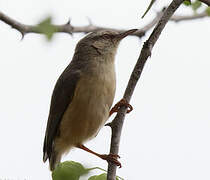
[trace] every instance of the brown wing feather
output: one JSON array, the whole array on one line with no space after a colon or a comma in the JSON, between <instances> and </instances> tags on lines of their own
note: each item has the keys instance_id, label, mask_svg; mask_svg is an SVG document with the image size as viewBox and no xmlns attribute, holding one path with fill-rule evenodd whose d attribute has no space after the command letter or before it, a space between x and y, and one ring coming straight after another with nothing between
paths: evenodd
<instances>
[{"instance_id":1,"label":"brown wing feather","mask_svg":"<svg viewBox=\"0 0 210 180\"><path fill-rule=\"evenodd\" d=\"M76 67L72 61L67 67L61 75L57 81L52 95L51 102L50 110L48 120L47 127L45 135L43 151L43 161L45 162L48 158L50 159L53 149L53 143L56 136L59 132L58 131L61 119L66 109L71 102L73 98L75 89L78 81L80 78L81 72L77 66Z\"/></svg>"}]
</instances>

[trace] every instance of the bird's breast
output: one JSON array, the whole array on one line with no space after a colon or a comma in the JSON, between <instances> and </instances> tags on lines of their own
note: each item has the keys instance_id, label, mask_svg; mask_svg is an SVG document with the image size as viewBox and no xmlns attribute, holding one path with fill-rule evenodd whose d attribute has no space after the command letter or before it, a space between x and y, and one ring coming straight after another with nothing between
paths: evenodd
<instances>
[{"instance_id":1,"label":"bird's breast","mask_svg":"<svg viewBox=\"0 0 210 180\"><path fill-rule=\"evenodd\" d=\"M109 112L114 99L115 91L115 76L114 65L110 67L102 66L98 67L95 72L88 73L84 73L77 84L74 95L72 101L65 112L60 125L60 138L73 144L78 144L82 143L87 140L96 136L100 128L102 127L109 116Z\"/></svg>"}]
</instances>

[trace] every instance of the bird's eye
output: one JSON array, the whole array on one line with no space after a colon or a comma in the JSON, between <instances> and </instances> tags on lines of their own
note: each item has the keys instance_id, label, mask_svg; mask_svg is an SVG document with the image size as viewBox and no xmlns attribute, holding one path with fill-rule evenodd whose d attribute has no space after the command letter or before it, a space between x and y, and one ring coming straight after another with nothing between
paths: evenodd
<instances>
[{"instance_id":1,"label":"bird's eye","mask_svg":"<svg viewBox=\"0 0 210 180\"><path fill-rule=\"evenodd\" d=\"M102 35L103 39L110 39L111 38L109 34L106 34Z\"/></svg>"}]
</instances>

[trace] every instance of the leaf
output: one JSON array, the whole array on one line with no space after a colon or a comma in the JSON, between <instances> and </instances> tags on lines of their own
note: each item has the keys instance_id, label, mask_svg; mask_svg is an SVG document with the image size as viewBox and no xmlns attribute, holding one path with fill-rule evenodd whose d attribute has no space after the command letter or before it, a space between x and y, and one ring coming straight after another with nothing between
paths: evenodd
<instances>
[{"instance_id":1,"label":"leaf","mask_svg":"<svg viewBox=\"0 0 210 180\"><path fill-rule=\"evenodd\" d=\"M87 180L107 180L107 175L108 174L104 173L103 174L92 176ZM116 180L119 180L118 176L117 178L116 176Z\"/></svg>"},{"instance_id":2,"label":"leaf","mask_svg":"<svg viewBox=\"0 0 210 180\"><path fill-rule=\"evenodd\" d=\"M55 180L79 180L80 176L81 176L88 173L89 171L88 169L84 168L85 167L81 164L77 162L71 161L66 161L64 162L59 164L56 169L52 172L52 179Z\"/></svg>"},{"instance_id":3,"label":"leaf","mask_svg":"<svg viewBox=\"0 0 210 180\"><path fill-rule=\"evenodd\" d=\"M207 7L205 11L206 11L207 15L210 16L210 7Z\"/></svg>"},{"instance_id":4,"label":"leaf","mask_svg":"<svg viewBox=\"0 0 210 180\"><path fill-rule=\"evenodd\" d=\"M71 161L66 161L64 162L59 164L56 168L52 173L52 179L55 180L79 180L80 176L82 176L86 174L90 171L96 169L102 170L103 171L107 171L99 167L87 168L86 168L81 164L77 162ZM107 174L105 173L102 174L93 176L88 179L89 180L106 180L107 176ZM124 180L124 179L118 176L117 175L116 180Z\"/></svg>"},{"instance_id":5,"label":"leaf","mask_svg":"<svg viewBox=\"0 0 210 180\"><path fill-rule=\"evenodd\" d=\"M52 18L50 17L48 17L46 18L42 21L36 26L36 30L42 33L46 36L46 37L49 42L52 38L54 33L58 31L57 30L55 26L51 24Z\"/></svg>"},{"instance_id":6,"label":"leaf","mask_svg":"<svg viewBox=\"0 0 210 180\"><path fill-rule=\"evenodd\" d=\"M145 12L141 18L145 18L144 17L148 12L151 8L153 4L154 4L156 0L151 0L151 1L148 7Z\"/></svg>"},{"instance_id":7,"label":"leaf","mask_svg":"<svg viewBox=\"0 0 210 180\"><path fill-rule=\"evenodd\" d=\"M191 5L191 1L190 0L186 0L182 3L186 6L190 6Z\"/></svg>"},{"instance_id":8,"label":"leaf","mask_svg":"<svg viewBox=\"0 0 210 180\"><path fill-rule=\"evenodd\" d=\"M196 0L196 1L192 3L192 8L195 12L198 8L200 8L202 4L200 1Z\"/></svg>"},{"instance_id":9,"label":"leaf","mask_svg":"<svg viewBox=\"0 0 210 180\"><path fill-rule=\"evenodd\" d=\"M106 173L104 173L100 175L91 176L88 180L106 180L107 178L107 177Z\"/></svg>"}]
</instances>

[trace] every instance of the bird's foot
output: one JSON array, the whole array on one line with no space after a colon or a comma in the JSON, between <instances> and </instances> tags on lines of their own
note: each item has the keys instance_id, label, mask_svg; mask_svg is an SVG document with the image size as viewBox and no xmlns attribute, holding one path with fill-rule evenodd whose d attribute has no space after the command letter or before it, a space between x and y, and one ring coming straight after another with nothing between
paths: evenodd
<instances>
[{"instance_id":1,"label":"bird's foot","mask_svg":"<svg viewBox=\"0 0 210 180\"><path fill-rule=\"evenodd\" d=\"M111 110L109 114L110 117L113 113L118 112L119 108L123 106L125 106L130 109L127 110L127 113L131 112L133 109L133 107L128 103L126 99L123 98L116 104L115 105Z\"/></svg>"},{"instance_id":2,"label":"bird's foot","mask_svg":"<svg viewBox=\"0 0 210 180\"><path fill-rule=\"evenodd\" d=\"M111 162L115 164L117 167L118 165L120 169L122 166L120 162L119 163L118 158L120 158L120 156L116 154L113 154L109 153L111 154L106 155L108 154L101 154L99 157L102 159L108 161L106 162Z\"/></svg>"},{"instance_id":3,"label":"bird's foot","mask_svg":"<svg viewBox=\"0 0 210 180\"><path fill-rule=\"evenodd\" d=\"M120 167L120 168L122 167L121 164L117 159L121 157L120 156L116 154L107 154L109 155L104 154L100 154L95 152L91 150L85 146L81 144L77 145L76 147L81 149L85 151L95 155L100 158L107 161L107 162L111 162Z\"/></svg>"}]
</instances>

